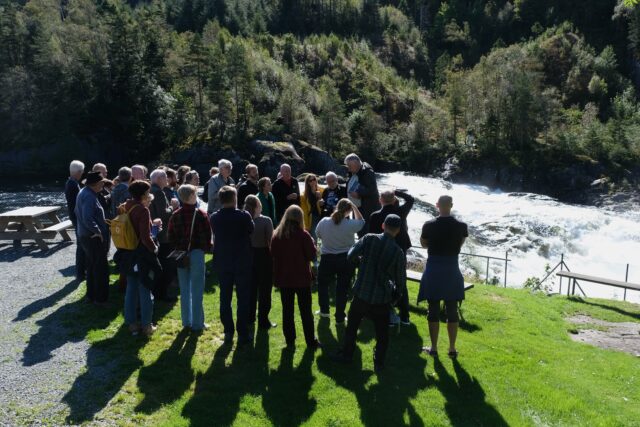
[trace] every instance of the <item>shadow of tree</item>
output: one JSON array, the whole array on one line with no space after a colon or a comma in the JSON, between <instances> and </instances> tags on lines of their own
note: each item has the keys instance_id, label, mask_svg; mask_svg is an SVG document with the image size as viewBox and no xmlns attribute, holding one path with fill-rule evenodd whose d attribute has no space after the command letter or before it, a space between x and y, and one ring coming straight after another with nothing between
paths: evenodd
<instances>
[{"instance_id":1,"label":"shadow of tree","mask_svg":"<svg viewBox=\"0 0 640 427\"><path fill-rule=\"evenodd\" d=\"M53 306L77 289L81 282L74 279L69 282L60 289L44 298L40 299L29 304L21 309L13 320L13 322L23 321L35 314L45 309Z\"/></svg>"},{"instance_id":2,"label":"shadow of tree","mask_svg":"<svg viewBox=\"0 0 640 427\"><path fill-rule=\"evenodd\" d=\"M182 330L175 338L172 344L168 349L164 350L154 363L140 369L137 385L139 390L144 394L144 398L138 405L135 410L149 414L154 412L162 406L171 403L181 397L194 380L194 374L191 363L197 344L197 335L191 334L186 330Z\"/></svg>"},{"instance_id":3,"label":"shadow of tree","mask_svg":"<svg viewBox=\"0 0 640 427\"><path fill-rule=\"evenodd\" d=\"M485 400L486 394L478 381L466 372L457 359L453 359L453 367L458 381L448 372L439 359L435 357L434 366L437 377L435 385L446 400L445 405L445 410L453 426L480 425L486 425L496 427L508 426L507 422L494 407Z\"/></svg>"}]
</instances>

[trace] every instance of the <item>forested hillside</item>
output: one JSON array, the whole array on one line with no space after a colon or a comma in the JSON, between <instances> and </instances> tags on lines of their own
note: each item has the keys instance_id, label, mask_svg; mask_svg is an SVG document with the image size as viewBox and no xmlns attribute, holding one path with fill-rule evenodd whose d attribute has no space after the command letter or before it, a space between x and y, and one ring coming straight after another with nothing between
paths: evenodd
<instances>
[{"instance_id":1,"label":"forested hillside","mask_svg":"<svg viewBox=\"0 0 640 427\"><path fill-rule=\"evenodd\" d=\"M92 143L119 146L131 161L147 161L193 145L229 146L241 150L251 139L299 139L314 143L338 157L355 150L371 161L384 160L418 172L433 172L454 156L460 165L519 169L525 177L544 174L547 169L579 164L620 182L631 177L640 157L640 112L637 99L640 47L640 11L630 1L627 6L618 0L152 0L0 0L0 152L53 145L70 148Z\"/></svg>"}]
</instances>

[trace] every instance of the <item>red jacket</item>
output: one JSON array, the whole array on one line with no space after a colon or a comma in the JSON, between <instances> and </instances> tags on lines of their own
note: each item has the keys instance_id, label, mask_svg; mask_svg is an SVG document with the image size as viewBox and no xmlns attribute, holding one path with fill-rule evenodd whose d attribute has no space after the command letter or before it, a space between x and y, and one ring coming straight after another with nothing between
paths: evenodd
<instances>
[{"instance_id":1,"label":"red jacket","mask_svg":"<svg viewBox=\"0 0 640 427\"><path fill-rule=\"evenodd\" d=\"M287 239L280 239L274 235L271 246L273 260L274 274L274 282L276 287L285 288L310 287L312 282L311 263L316 257L316 248L314 240L308 232L304 230L299 230Z\"/></svg>"},{"instance_id":2,"label":"red jacket","mask_svg":"<svg viewBox=\"0 0 640 427\"><path fill-rule=\"evenodd\" d=\"M136 234L140 240L140 241L150 252L154 252L156 250L156 246L151 237L151 218L149 209L145 207L138 201L130 199L125 202L125 210L129 212L129 216ZM140 205L132 210L131 210L135 205Z\"/></svg>"}]
</instances>

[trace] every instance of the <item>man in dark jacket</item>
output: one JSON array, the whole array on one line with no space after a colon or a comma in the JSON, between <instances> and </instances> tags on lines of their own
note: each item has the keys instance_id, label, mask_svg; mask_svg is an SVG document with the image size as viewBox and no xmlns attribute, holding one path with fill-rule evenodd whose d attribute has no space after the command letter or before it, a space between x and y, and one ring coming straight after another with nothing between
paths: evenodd
<instances>
[{"instance_id":1,"label":"man in dark jacket","mask_svg":"<svg viewBox=\"0 0 640 427\"><path fill-rule=\"evenodd\" d=\"M349 171L349 180L347 184L347 190L349 199L357 206L365 219L365 226L357 235L361 237L367 233L369 229L369 219L371 214L380 208L378 189L374 170L369 164L363 163L357 155L352 153L345 158L345 164Z\"/></svg>"},{"instance_id":2,"label":"man in dark jacket","mask_svg":"<svg viewBox=\"0 0 640 427\"><path fill-rule=\"evenodd\" d=\"M149 207L152 220L160 219L162 223L162 229L157 235L159 245L158 254L158 258L163 268L163 274L158 276L154 293L154 297L167 302L175 302L177 298L168 296L168 288L170 284L177 275L177 266L167 257L173 249L167 238L168 221L174 210L178 208L177 203L172 206L163 189L168 186L168 179L165 171L161 169L156 169L151 173L150 178L152 183L151 188L151 193L154 197Z\"/></svg>"},{"instance_id":3,"label":"man in dark jacket","mask_svg":"<svg viewBox=\"0 0 640 427\"><path fill-rule=\"evenodd\" d=\"M218 273L220 288L220 318L224 328L225 343L231 343L236 329L238 334L238 345L251 343L253 339L249 328L250 288L253 252L251 246L251 236L255 227L251 215L246 211L237 209L237 194L236 189L230 186L224 186L219 191L219 197L222 208L211 215L210 220L214 236L213 259L214 269ZM234 286L236 291L237 315L236 324L234 325L231 305Z\"/></svg>"},{"instance_id":4,"label":"man in dark jacket","mask_svg":"<svg viewBox=\"0 0 640 427\"><path fill-rule=\"evenodd\" d=\"M76 255L75 259L76 271L76 280L83 281L86 276L86 265L84 253L79 241L77 232L78 228L77 223L77 218L75 212L77 197L81 189L80 183L84 172L84 164L77 160L75 160L70 163L70 176L65 185L65 195L70 219L76 231Z\"/></svg>"},{"instance_id":5,"label":"man in dark jacket","mask_svg":"<svg viewBox=\"0 0 640 427\"><path fill-rule=\"evenodd\" d=\"M244 209L245 198L249 195L256 195L259 191L258 186L259 174L258 167L254 164L248 164L245 169L246 175L243 176L241 181L237 188L238 192L237 201L238 205L238 209Z\"/></svg>"},{"instance_id":6,"label":"man in dark jacket","mask_svg":"<svg viewBox=\"0 0 640 427\"><path fill-rule=\"evenodd\" d=\"M284 213L290 205L300 205L300 193L298 181L292 176L291 166L285 163L280 166L280 177L273 183L272 192L275 200L276 208L276 217L279 221L284 215Z\"/></svg>"},{"instance_id":7,"label":"man in dark jacket","mask_svg":"<svg viewBox=\"0 0 640 427\"><path fill-rule=\"evenodd\" d=\"M394 297L393 286L402 294L406 292L406 267L404 255L394 239L401 229L401 219L393 214L386 217L384 223L384 234L368 234L359 240L351 249L348 254L348 260L359 265L357 278L352 290L353 296L348 315L347 328L345 332L343 348L334 359L339 362L350 363L356 346L356 339L359 326L364 317L369 317L374 323L376 338L376 345L374 355L374 366L376 371L383 369L389 338L389 330L387 322L390 304Z\"/></svg>"},{"instance_id":8,"label":"man in dark jacket","mask_svg":"<svg viewBox=\"0 0 640 427\"><path fill-rule=\"evenodd\" d=\"M411 241L408 232L407 217L413 206L415 199L410 195L399 190L393 191L388 190L381 193L380 202L383 207L370 216L369 229L369 233L379 233L383 232L383 224L386 217L391 214L395 214L401 218L401 230L395 238L396 242L406 256L407 252L411 247ZM398 304L400 311L400 322L405 325L410 325L409 314L409 308L408 293L404 293L402 298ZM404 202L401 206L398 199L402 199Z\"/></svg>"},{"instance_id":9,"label":"man in dark jacket","mask_svg":"<svg viewBox=\"0 0 640 427\"><path fill-rule=\"evenodd\" d=\"M77 227L76 234L85 254L87 273L87 300L98 305L105 305L108 299L109 290L108 251L109 228L105 220L105 214L97 195L103 188L105 179L97 172L89 172L86 181L86 187L79 192L75 208L75 213L77 220Z\"/></svg>"},{"instance_id":10,"label":"man in dark jacket","mask_svg":"<svg viewBox=\"0 0 640 427\"><path fill-rule=\"evenodd\" d=\"M333 172L326 172L325 178L327 186L322 193L322 211L321 215L323 218L331 215L335 209L339 200L347 197L347 192L346 187L339 184L337 175Z\"/></svg>"}]
</instances>

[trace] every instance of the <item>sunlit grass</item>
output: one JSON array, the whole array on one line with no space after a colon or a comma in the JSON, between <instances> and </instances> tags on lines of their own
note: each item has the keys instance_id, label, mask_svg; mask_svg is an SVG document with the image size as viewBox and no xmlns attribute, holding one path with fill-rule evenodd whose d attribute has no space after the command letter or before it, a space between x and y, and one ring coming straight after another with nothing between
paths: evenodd
<instances>
[{"instance_id":1,"label":"sunlit grass","mask_svg":"<svg viewBox=\"0 0 640 427\"><path fill-rule=\"evenodd\" d=\"M459 337L460 358L456 363L443 356L438 361L419 353L421 346L427 344L425 307L412 307L412 326L392 330L386 370L379 376L373 373L373 331L367 321L359 337L359 348L352 366L335 365L329 357L337 348L344 331L325 319L315 321L319 337L326 348L314 354L305 350L300 324L296 351L286 350L280 326L266 333L258 333L254 348L223 347L218 311L219 291L210 277L205 297L205 315L212 328L199 336L182 331L178 304L157 303L154 309L159 331L149 340L131 336L122 324L122 295L113 290L110 309L102 312L80 304L74 312L70 334L85 337L91 343L87 370L79 376L65 399L71 410L57 421L84 423L96 421L126 425L241 425L383 425L634 425L640 421L640 362L631 355L572 342L566 332L573 327L564 318L580 312L608 321L640 321L640 307L627 303L593 300L587 302L480 285L469 291L462 310L467 321ZM279 293L273 292L272 321L281 324ZM414 301L418 286L408 285ZM85 290L81 287L73 297L80 298Z\"/></svg>"}]
</instances>

